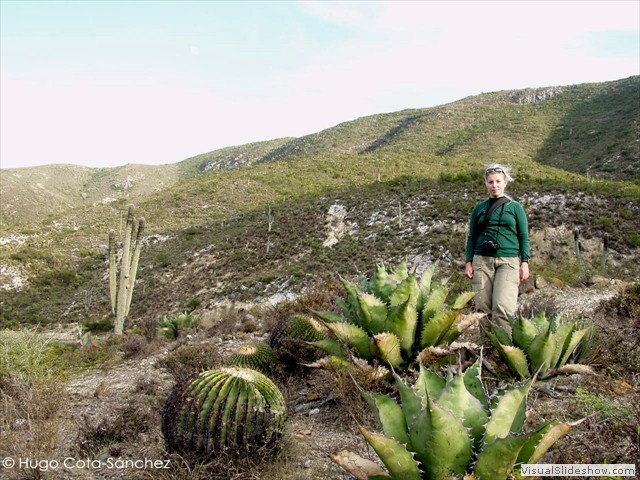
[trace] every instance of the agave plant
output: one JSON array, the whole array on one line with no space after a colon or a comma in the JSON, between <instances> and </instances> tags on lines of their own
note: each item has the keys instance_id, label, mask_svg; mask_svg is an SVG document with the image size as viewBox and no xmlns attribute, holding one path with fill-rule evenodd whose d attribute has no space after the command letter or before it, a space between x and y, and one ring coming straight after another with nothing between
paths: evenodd
<instances>
[{"instance_id":1,"label":"agave plant","mask_svg":"<svg viewBox=\"0 0 640 480\"><path fill-rule=\"evenodd\" d=\"M544 311L530 319L522 316L510 319L511 332L497 325L492 325L492 332L486 332L489 338L509 367L523 379L530 377L536 372L542 378L564 373L592 373L590 367L576 364L566 365L593 333L593 327L580 328L577 321L561 322L561 316L553 316L547 319Z\"/></svg>"},{"instance_id":2,"label":"agave plant","mask_svg":"<svg viewBox=\"0 0 640 480\"><path fill-rule=\"evenodd\" d=\"M175 339L179 337L182 331L196 327L199 319L195 314L184 312L183 313L165 316L158 325L157 330L159 333L170 339Z\"/></svg>"},{"instance_id":3,"label":"agave plant","mask_svg":"<svg viewBox=\"0 0 640 480\"><path fill-rule=\"evenodd\" d=\"M388 478L406 480L435 480L462 477L483 480L502 480L518 474L517 466L523 463L537 463L552 445L578 423L546 423L531 433L523 433L526 411L526 398L533 382L508 388L490 402L481 379L480 360L463 373L454 374L450 372L446 380L421 366L417 381L412 387L394 372L401 403L385 395L364 392L365 397L382 425L383 434L361 429L362 434L378 455L389 472L373 473L368 478ZM342 454L331 457L349 472L353 463L353 455Z\"/></svg>"},{"instance_id":4,"label":"agave plant","mask_svg":"<svg viewBox=\"0 0 640 480\"><path fill-rule=\"evenodd\" d=\"M346 291L346 298L337 301L342 313L324 312L314 312L340 341L347 343L358 356L367 360L381 359L397 370L404 370L412 364L423 349L452 343L469 327L478 322L480 316L475 314L465 315L463 311L476 292L463 292L449 305L445 305L449 290L445 282L432 282L435 266L427 270L419 278L408 270L407 263L403 262L394 272L379 263L374 275L357 286L344 279L340 279ZM315 344L333 356L341 350L334 342L326 340Z\"/></svg>"},{"instance_id":5,"label":"agave plant","mask_svg":"<svg viewBox=\"0 0 640 480\"><path fill-rule=\"evenodd\" d=\"M177 451L208 455L226 452L233 455L245 454L259 449L276 447L284 429L286 414L285 400L279 389L267 376L252 369L237 367L226 367L203 372L181 384L176 385L165 402L162 418L162 429L168 448Z\"/></svg>"},{"instance_id":6,"label":"agave plant","mask_svg":"<svg viewBox=\"0 0 640 480\"><path fill-rule=\"evenodd\" d=\"M268 374L276 360L275 354L272 348L265 343L257 342L253 342L239 346L233 354L229 358L228 365L233 366L250 368Z\"/></svg>"}]
</instances>

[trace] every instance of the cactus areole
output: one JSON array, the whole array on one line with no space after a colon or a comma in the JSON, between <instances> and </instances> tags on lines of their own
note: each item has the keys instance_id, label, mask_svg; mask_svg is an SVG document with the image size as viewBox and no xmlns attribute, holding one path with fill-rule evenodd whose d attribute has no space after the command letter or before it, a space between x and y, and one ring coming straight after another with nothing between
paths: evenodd
<instances>
[{"instance_id":1,"label":"cactus areole","mask_svg":"<svg viewBox=\"0 0 640 480\"><path fill-rule=\"evenodd\" d=\"M172 450L206 457L223 453L234 456L274 449L278 444L284 430L286 415L286 409L284 397L276 385L266 376L252 369L237 367L227 367L203 372L174 387L166 401L163 412L162 428L167 447Z\"/></svg>"}]
</instances>

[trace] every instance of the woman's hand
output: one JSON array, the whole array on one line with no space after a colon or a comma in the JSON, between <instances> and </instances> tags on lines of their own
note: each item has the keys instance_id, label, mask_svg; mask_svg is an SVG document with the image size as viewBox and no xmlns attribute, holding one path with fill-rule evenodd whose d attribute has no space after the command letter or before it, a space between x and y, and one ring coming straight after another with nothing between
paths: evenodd
<instances>
[{"instance_id":1,"label":"woman's hand","mask_svg":"<svg viewBox=\"0 0 640 480\"><path fill-rule=\"evenodd\" d=\"M474 274L474 270L473 267L472 262L467 262L465 268L465 274L467 278L472 279Z\"/></svg>"},{"instance_id":2,"label":"woman's hand","mask_svg":"<svg viewBox=\"0 0 640 480\"><path fill-rule=\"evenodd\" d=\"M529 269L529 263L527 262L521 262L520 267L520 282L524 282L525 281L529 278L530 274Z\"/></svg>"}]
</instances>

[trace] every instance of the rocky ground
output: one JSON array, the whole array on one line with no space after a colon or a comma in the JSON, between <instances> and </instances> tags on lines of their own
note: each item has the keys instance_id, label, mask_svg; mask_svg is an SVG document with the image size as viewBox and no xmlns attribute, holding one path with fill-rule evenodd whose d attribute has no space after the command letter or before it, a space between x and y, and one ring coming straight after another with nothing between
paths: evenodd
<instances>
[{"instance_id":1,"label":"rocky ground","mask_svg":"<svg viewBox=\"0 0 640 480\"><path fill-rule=\"evenodd\" d=\"M95 479L138 478L242 478L266 480L278 478L344 480L353 478L333 462L330 457L344 448L375 460L358 431L358 424L371 420L357 408L357 398L351 406L333 390L326 373L319 370L309 370L277 380L289 405L289 419L284 451L276 461L244 468L217 466L215 475L203 465L188 465L180 456L166 454L160 427L161 412L164 399L177 380L164 361L179 343L165 341L148 346L148 353L137 354L111 367L86 370L76 375L65 385L62 441L56 450L63 458L72 457L83 461L78 468L37 472L43 476L16 476L16 471L0 470L0 478L72 478ZM577 375L557 378L536 386L530 396L531 422L536 424L554 418L575 420L581 413L576 395L582 387L594 393L590 398L609 398L623 406L632 405L632 422L639 418L640 393L637 375L612 374L605 365L599 365L595 358L597 376ZM619 430L618 435L604 414L591 412L591 418L559 442L542 463L638 463L638 437L634 438L629 428ZM623 286L621 282L601 280L590 288L545 288L522 295L520 301L522 306L545 303L567 313L576 313L588 319L603 302L615 296ZM198 335L182 341L214 345L222 358L244 342L268 340L268 333L259 329L251 333L237 333L203 339ZM75 342L79 339L77 327L46 332L54 342ZM111 468L93 468L96 460L104 462L120 460ZM147 468L131 468L135 460L148 460ZM600 461L584 452L600 452Z\"/></svg>"}]
</instances>

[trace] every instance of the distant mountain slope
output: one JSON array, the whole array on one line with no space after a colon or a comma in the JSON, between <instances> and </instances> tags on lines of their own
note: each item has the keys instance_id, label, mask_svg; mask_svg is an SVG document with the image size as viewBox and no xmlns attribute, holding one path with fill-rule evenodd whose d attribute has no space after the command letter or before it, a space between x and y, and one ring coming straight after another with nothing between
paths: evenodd
<instances>
[{"instance_id":1,"label":"distant mountain slope","mask_svg":"<svg viewBox=\"0 0 640 480\"><path fill-rule=\"evenodd\" d=\"M183 181L220 170L234 168L253 163L289 139L254 143L237 147L230 147L196 156L178 163L155 166L151 165L130 164L112 168L92 168L74 165L60 164L36 167L0 170L0 192L2 207L0 213L3 225L11 225L41 220L50 215L60 214L70 209L100 204L105 204L124 199L138 200Z\"/></svg>"},{"instance_id":2,"label":"distant mountain slope","mask_svg":"<svg viewBox=\"0 0 640 480\"><path fill-rule=\"evenodd\" d=\"M632 181L640 179L640 75L612 82L485 93L433 108L407 110L364 117L300 138L287 138L220 149L173 164L158 166L128 165L116 168L94 169L64 165L55 165L26 169L1 170L0 183L2 225L13 225L45 218L48 214L59 214L69 209L125 199L138 202L171 186L217 172L255 164L268 164L295 159L308 159L316 163L344 158L371 157L380 161L413 162L428 162L443 168L499 160L505 162L536 162L583 175Z\"/></svg>"}]
</instances>

